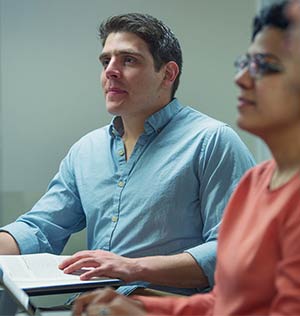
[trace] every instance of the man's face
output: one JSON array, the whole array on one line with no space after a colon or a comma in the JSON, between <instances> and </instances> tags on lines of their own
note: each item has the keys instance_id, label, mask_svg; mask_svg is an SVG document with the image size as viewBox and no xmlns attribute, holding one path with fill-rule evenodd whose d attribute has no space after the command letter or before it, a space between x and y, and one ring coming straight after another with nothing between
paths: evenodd
<instances>
[{"instance_id":1,"label":"man's face","mask_svg":"<svg viewBox=\"0 0 300 316\"><path fill-rule=\"evenodd\" d=\"M156 71L154 67L154 62L147 45L144 41L133 33L123 32L111 33L107 38L101 54L99 58L103 67L101 78L101 82L106 102L106 106L109 113L122 116L123 118L128 117L147 117L158 110L170 101L170 93L164 86L165 66L162 66L160 70Z\"/></svg>"}]
</instances>

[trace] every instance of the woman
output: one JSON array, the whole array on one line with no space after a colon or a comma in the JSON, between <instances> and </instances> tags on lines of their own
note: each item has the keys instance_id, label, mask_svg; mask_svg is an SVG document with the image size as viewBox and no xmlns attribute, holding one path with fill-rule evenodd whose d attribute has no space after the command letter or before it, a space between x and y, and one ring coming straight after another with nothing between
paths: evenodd
<instances>
[{"instance_id":1,"label":"woman","mask_svg":"<svg viewBox=\"0 0 300 316\"><path fill-rule=\"evenodd\" d=\"M291 33L291 50L295 57L299 60L300 58L300 0L295 0L291 1L287 9L287 14L290 20L292 21L292 25L290 33Z\"/></svg>"},{"instance_id":2,"label":"woman","mask_svg":"<svg viewBox=\"0 0 300 316\"><path fill-rule=\"evenodd\" d=\"M74 315L80 315L85 308L88 315L284 315L300 315L300 131L300 89L295 89L294 59L286 48L288 21L285 16L285 3L265 8L254 21L252 42L247 53L236 61L237 73L235 81L240 91L238 98L238 123L239 127L263 139L273 155L273 159L263 163L249 171L240 182L227 207L219 236L217 267L215 277L215 287L211 293L186 297L168 297L164 298L138 297L132 299L120 296L111 290L106 290L89 294L79 299L74 306Z\"/></svg>"},{"instance_id":3,"label":"woman","mask_svg":"<svg viewBox=\"0 0 300 316\"><path fill-rule=\"evenodd\" d=\"M289 34L288 41L288 50L291 55L291 58L293 58L294 64L294 71L295 75L293 79L294 79L292 83L298 89L300 89L300 33L300 0L295 0L290 2L289 6L287 8L287 14L292 23Z\"/></svg>"}]
</instances>

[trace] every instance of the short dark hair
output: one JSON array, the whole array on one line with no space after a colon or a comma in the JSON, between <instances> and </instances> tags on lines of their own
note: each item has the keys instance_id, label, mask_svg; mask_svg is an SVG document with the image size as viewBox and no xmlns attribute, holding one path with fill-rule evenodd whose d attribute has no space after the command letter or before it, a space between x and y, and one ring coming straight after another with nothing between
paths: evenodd
<instances>
[{"instance_id":1,"label":"short dark hair","mask_svg":"<svg viewBox=\"0 0 300 316\"><path fill-rule=\"evenodd\" d=\"M264 7L255 17L253 21L252 37L252 41L253 41L255 37L264 27L269 26L275 27L281 29L281 30L285 30L287 29L289 25L289 21L286 15L286 11L287 1L286 1L274 4Z\"/></svg>"},{"instance_id":2,"label":"short dark hair","mask_svg":"<svg viewBox=\"0 0 300 316\"><path fill-rule=\"evenodd\" d=\"M155 70L159 71L163 65L170 61L176 62L179 68L179 72L177 77L174 82L171 94L171 98L173 98L177 89L179 84L179 80L182 70L182 51L178 40L170 28L161 21L148 14L134 13L127 13L129 14L124 14L113 16L102 22L99 28L99 35L104 47L107 38L110 33L123 32L129 32L136 35L145 41L153 58Z\"/></svg>"}]
</instances>

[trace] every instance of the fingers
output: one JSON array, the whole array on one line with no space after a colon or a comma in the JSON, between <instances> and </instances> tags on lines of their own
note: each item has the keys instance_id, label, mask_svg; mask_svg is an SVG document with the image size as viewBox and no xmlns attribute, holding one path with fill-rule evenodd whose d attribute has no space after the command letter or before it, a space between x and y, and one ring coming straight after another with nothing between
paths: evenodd
<instances>
[{"instance_id":1,"label":"fingers","mask_svg":"<svg viewBox=\"0 0 300 316\"><path fill-rule=\"evenodd\" d=\"M87 316L94 316L107 315L111 316L118 315L128 316L137 315L145 315L145 311L143 306L141 302L123 296L119 294L110 288L107 288L102 290L98 290L81 296L76 300L73 306L73 315L78 316L85 312Z\"/></svg>"},{"instance_id":2,"label":"fingers","mask_svg":"<svg viewBox=\"0 0 300 316\"><path fill-rule=\"evenodd\" d=\"M103 303L92 303L86 307L86 315L91 316L98 316L103 315L116 316L123 315L121 316L145 315L145 311L142 305L138 302L132 299L123 296L117 295L116 297L112 298L110 302L105 304Z\"/></svg>"},{"instance_id":3,"label":"fingers","mask_svg":"<svg viewBox=\"0 0 300 316\"><path fill-rule=\"evenodd\" d=\"M101 266L96 268L95 268L88 271L82 274L80 277L81 280L88 280L94 277L101 277L103 276L113 278L115 277L116 278L118 277L116 273L111 273L114 272L110 270L106 267L104 270Z\"/></svg>"},{"instance_id":4,"label":"fingers","mask_svg":"<svg viewBox=\"0 0 300 316\"><path fill-rule=\"evenodd\" d=\"M86 315L89 316L104 316L108 315L111 316L112 314L112 310L104 305L100 304L95 304L87 307L86 311Z\"/></svg>"},{"instance_id":5,"label":"fingers","mask_svg":"<svg viewBox=\"0 0 300 316\"><path fill-rule=\"evenodd\" d=\"M80 279L84 281L87 280L91 279L93 277L99 277L103 276L102 273L101 273L99 268L96 268L94 269L84 273L80 276ZM105 276L108 277L110 276L106 273Z\"/></svg>"},{"instance_id":6,"label":"fingers","mask_svg":"<svg viewBox=\"0 0 300 316\"><path fill-rule=\"evenodd\" d=\"M64 273L72 273L83 268L94 268L100 265L99 264L96 260L95 260L92 258L86 258L78 260L74 263L70 264L70 265L63 269ZM83 270L82 272L84 272Z\"/></svg>"},{"instance_id":7,"label":"fingers","mask_svg":"<svg viewBox=\"0 0 300 316\"><path fill-rule=\"evenodd\" d=\"M100 304L95 304L87 307L86 311L86 315L89 316L109 316L120 315L120 313L115 311L115 309L106 305ZM122 313L121 315L124 316L126 315Z\"/></svg>"},{"instance_id":8,"label":"fingers","mask_svg":"<svg viewBox=\"0 0 300 316\"><path fill-rule=\"evenodd\" d=\"M60 263L58 267L62 270L69 266L70 265L74 263L83 258L91 256L94 251L91 251L87 250L85 251L81 251L74 254L70 257L64 260Z\"/></svg>"},{"instance_id":9,"label":"fingers","mask_svg":"<svg viewBox=\"0 0 300 316\"><path fill-rule=\"evenodd\" d=\"M73 308L73 315L80 315L85 311L87 306L90 305L101 303L102 304L106 304L112 302L110 301L116 297L118 295L120 295L110 288L104 288L106 289L102 289L87 293L82 295L78 298L76 300L74 303ZM97 316L100 314L98 312Z\"/></svg>"},{"instance_id":10,"label":"fingers","mask_svg":"<svg viewBox=\"0 0 300 316\"><path fill-rule=\"evenodd\" d=\"M84 310L85 310L87 305L92 302L94 298L98 295L98 291L94 291L87 294L84 294L77 298L73 305L72 310L72 314L75 316L83 315L82 314Z\"/></svg>"},{"instance_id":11,"label":"fingers","mask_svg":"<svg viewBox=\"0 0 300 316\"><path fill-rule=\"evenodd\" d=\"M114 270L114 266L107 262L100 262L100 260L98 260L91 258L86 258L78 261L70 265L63 270L65 274L77 273L75 274L80 275L80 279L83 280L88 280L93 277L103 277L101 276L110 277L118 277L117 271Z\"/></svg>"},{"instance_id":12,"label":"fingers","mask_svg":"<svg viewBox=\"0 0 300 316\"><path fill-rule=\"evenodd\" d=\"M134 271L136 265L134 260L130 258L126 258L115 254L110 252L99 250L92 251L82 251L75 254L70 258L61 263L59 267L65 273L70 274L75 272L79 275L81 280L88 280L93 277L105 277L118 278L128 282L134 281L135 276Z\"/></svg>"},{"instance_id":13,"label":"fingers","mask_svg":"<svg viewBox=\"0 0 300 316\"><path fill-rule=\"evenodd\" d=\"M100 252L99 250L97 251L83 251L75 253L74 255L67 259L62 262L61 263L58 267L66 273L71 273L82 268L87 267L87 268L91 267L95 267L99 266L99 263L97 259L97 254L99 258L99 256L98 252Z\"/></svg>"}]
</instances>

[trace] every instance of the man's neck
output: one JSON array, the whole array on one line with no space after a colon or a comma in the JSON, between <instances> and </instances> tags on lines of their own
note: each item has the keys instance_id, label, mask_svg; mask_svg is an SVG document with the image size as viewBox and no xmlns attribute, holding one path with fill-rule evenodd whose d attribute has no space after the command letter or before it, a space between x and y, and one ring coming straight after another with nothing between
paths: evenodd
<instances>
[{"instance_id":1,"label":"man's neck","mask_svg":"<svg viewBox=\"0 0 300 316\"><path fill-rule=\"evenodd\" d=\"M122 115L122 121L123 125L124 133L122 137L125 147L126 151L126 156L127 160L129 159L131 154L138 139L144 131L144 125L146 120L152 115L156 112L160 110L167 104L172 100L166 99L166 100L160 104L159 103L156 107L152 107L152 111L141 113L143 114L139 113L136 115L132 115L132 113L129 115Z\"/></svg>"},{"instance_id":2,"label":"man's neck","mask_svg":"<svg viewBox=\"0 0 300 316\"><path fill-rule=\"evenodd\" d=\"M146 118L123 118L122 116L122 121L123 125L124 133L122 138L125 139L137 140L144 130L144 125Z\"/></svg>"},{"instance_id":3,"label":"man's neck","mask_svg":"<svg viewBox=\"0 0 300 316\"><path fill-rule=\"evenodd\" d=\"M136 119L132 118L128 120L122 118L124 131L122 138L125 147L126 153L126 159L128 160L130 157L134 149L134 147L137 141L140 136L144 131L144 125L145 119Z\"/></svg>"}]
</instances>

